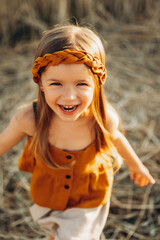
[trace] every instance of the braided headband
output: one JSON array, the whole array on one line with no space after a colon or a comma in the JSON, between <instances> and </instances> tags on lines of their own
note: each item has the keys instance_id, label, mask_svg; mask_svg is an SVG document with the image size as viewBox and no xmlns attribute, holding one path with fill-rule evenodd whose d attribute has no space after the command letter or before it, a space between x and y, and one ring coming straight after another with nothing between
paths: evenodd
<instances>
[{"instance_id":1,"label":"braided headband","mask_svg":"<svg viewBox=\"0 0 160 240\"><path fill-rule=\"evenodd\" d=\"M82 63L86 64L90 68L93 73L93 74L97 74L99 81L100 84L104 84L107 74L107 72L104 66L98 57L94 57L90 54L84 51L79 51L71 49L65 49L65 50L52 53L53 54L46 54L42 57L38 57L35 61L32 69L33 79L35 83L38 83L40 79L40 69L47 66L54 66L62 63L65 64L78 63Z\"/></svg>"}]
</instances>

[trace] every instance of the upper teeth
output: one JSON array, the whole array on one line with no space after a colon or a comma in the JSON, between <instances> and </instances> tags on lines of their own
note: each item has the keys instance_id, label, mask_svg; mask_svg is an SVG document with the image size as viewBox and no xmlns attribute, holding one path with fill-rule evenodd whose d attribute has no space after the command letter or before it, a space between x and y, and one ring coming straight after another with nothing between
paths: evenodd
<instances>
[{"instance_id":1,"label":"upper teeth","mask_svg":"<svg viewBox=\"0 0 160 240\"><path fill-rule=\"evenodd\" d=\"M75 106L73 105L66 105L68 106L62 105L62 107L69 108L73 108Z\"/></svg>"},{"instance_id":2,"label":"upper teeth","mask_svg":"<svg viewBox=\"0 0 160 240\"><path fill-rule=\"evenodd\" d=\"M70 112L75 110L77 106L78 105L61 105L61 108L65 111Z\"/></svg>"}]
</instances>

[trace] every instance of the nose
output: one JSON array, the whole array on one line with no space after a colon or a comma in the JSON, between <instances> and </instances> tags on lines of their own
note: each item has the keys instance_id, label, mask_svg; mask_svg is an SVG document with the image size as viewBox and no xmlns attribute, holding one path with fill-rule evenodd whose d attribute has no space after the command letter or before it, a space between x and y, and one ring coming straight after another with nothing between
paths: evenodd
<instances>
[{"instance_id":1,"label":"nose","mask_svg":"<svg viewBox=\"0 0 160 240\"><path fill-rule=\"evenodd\" d=\"M63 90L63 96L62 96L64 100L75 100L76 98L76 92L73 86L65 86Z\"/></svg>"}]
</instances>

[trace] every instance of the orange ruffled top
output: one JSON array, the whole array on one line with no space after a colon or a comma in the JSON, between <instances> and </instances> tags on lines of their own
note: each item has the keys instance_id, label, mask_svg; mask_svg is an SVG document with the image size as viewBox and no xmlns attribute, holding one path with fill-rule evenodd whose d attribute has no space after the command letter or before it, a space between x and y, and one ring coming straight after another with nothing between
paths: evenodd
<instances>
[{"instance_id":1,"label":"orange ruffled top","mask_svg":"<svg viewBox=\"0 0 160 240\"><path fill-rule=\"evenodd\" d=\"M83 208L93 208L106 203L110 198L112 189L113 179L113 173L112 160L111 156L105 154L97 153L96 150L96 141L89 145L85 150L77 151L65 151L57 148L53 146L50 146L52 155L55 162L62 165L72 163L70 162L75 161L75 163L72 167L68 169L56 168L54 169L49 167L43 162L41 158L35 155L32 148L29 152L29 147L32 137L28 137L28 140L25 146L24 151L19 160L19 170L26 171L32 173L31 186L30 190L31 196L34 202L40 206L62 211L68 208L74 207Z\"/></svg>"}]
</instances>

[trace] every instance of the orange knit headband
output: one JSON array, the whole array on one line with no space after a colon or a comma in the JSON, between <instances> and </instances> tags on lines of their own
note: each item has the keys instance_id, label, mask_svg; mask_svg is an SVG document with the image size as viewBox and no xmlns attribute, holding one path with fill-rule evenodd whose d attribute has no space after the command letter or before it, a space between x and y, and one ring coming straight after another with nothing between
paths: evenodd
<instances>
[{"instance_id":1,"label":"orange knit headband","mask_svg":"<svg viewBox=\"0 0 160 240\"><path fill-rule=\"evenodd\" d=\"M42 57L38 57L35 61L32 69L33 79L35 83L38 83L40 79L40 74L39 72L41 68L48 66L54 66L62 63L64 64L79 63L83 63L90 67L91 71L98 76L100 84L104 84L105 81L107 76L107 72L104 66L98 57L94 57L90 54L84 51L79 51L71 49L65 49L65 50L52 53L53 54L46 54Z\"/></svg>"}]
</instances>

